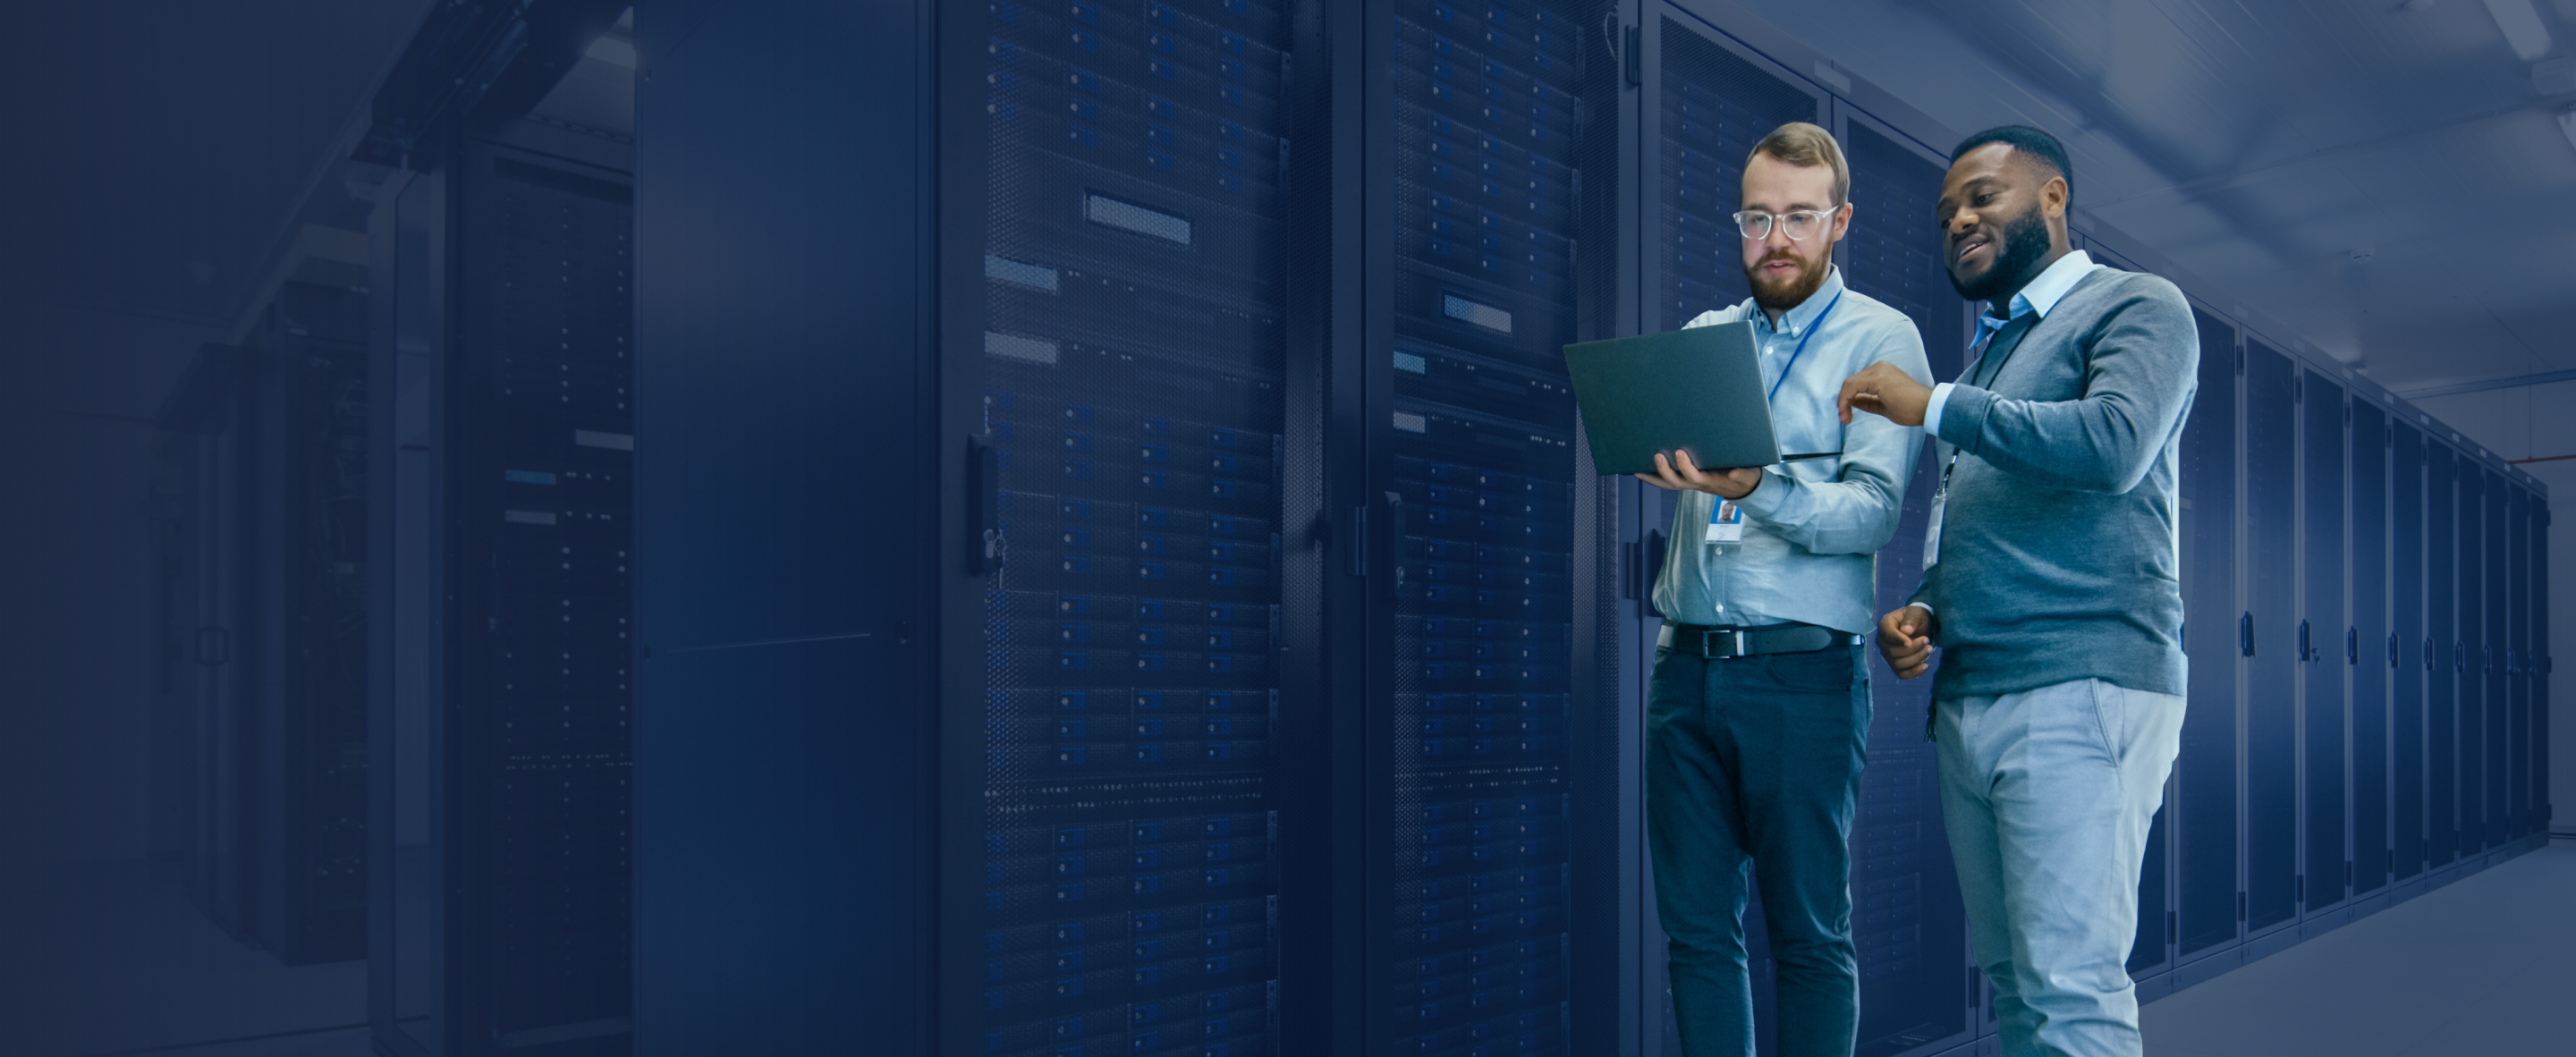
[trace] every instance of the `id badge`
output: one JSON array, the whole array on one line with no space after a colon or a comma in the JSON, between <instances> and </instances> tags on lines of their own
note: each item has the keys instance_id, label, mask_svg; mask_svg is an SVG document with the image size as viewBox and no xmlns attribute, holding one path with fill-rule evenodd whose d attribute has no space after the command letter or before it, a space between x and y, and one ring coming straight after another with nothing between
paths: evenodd
<instances>
[{"instance_id":1,"label":"id badge","mask_svg":"<svg viewBox=\"0 0 2576 1057\"><path fill-rule=\"evenodd\" d=\"M1709 543L1733 543L1742 541L1744 522L1743 511L1734 502L1720 499L1713 513L1712 520L1706 531L1705 541Z\"/></svg>"}]
</instances>

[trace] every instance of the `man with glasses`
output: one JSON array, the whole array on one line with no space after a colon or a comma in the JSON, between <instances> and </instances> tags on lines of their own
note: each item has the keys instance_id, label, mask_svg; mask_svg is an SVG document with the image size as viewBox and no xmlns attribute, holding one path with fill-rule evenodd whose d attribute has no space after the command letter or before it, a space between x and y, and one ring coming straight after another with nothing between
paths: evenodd
<instances>
[{"instance_id":1,"label":"man with glasses","mask_svg":"<svg viewBox=\"0 0 2576 1057\"><path fill-rule=\"evenodd\" d=\"M2059 141L2041 130L2011 125L1970 136L1956 151L1937 204L1951 280L1963 298L1986 302L1975 358L1959 381L1929 388L1908 371L1878 363L1843 383L1843 404L1934 432L1943 485L1934 500L1921 589L1879 624L1880 649L1898 677L1920 677L1937 642L1944 656L1932 693L1943 811L1979 964L1990 984L2003 1055L2138 1055L2142 1049L2133 986L2124 965L2136 933L2136 896L2149 828L2175 757L2185 708L2176 501L2178 439L2196 394L2198 333L2186 298L2166 279L2107 268L2070 249L2066 227L2072 171Z\"/></svg>"},{"instance_id":2,"label":"man with glasses","mask_svg":"<svg viewBox=\"0 0 2576 1057\"><path fill-rule=\"evenodd\" d=\"M1857 970L1850 929L1848 836L1872 709L1861 643L1875 612L1872 556L1895 532L1920 445L1918 431L1877 417L1839 421L1836 401L1842 380L1869 363L1889 364L1928 385L1929 373L1919 333L1907 316L1846 287L1831 257L1852 219L1848 167L1831 134L1814 124L1792 123L1770 132L1746 160L1735 218L1751 299L1692 319L1689 327L1751 321L1777 438L1785 449L1840 454L1769 467L1699 468L1681 453L1641 480L1681 493L1665 563L1652 597L1665 617L1650 691L1647 802L1659 913L1667 936L1670 985L1684 1051L1696 1057L1753 1053L1754 1025L1742 921L1750 873L1757 874L1777 979L1778 1052L1785 1057L1849 1057L1857 1029Z\"/></svg>"}]
</instances>

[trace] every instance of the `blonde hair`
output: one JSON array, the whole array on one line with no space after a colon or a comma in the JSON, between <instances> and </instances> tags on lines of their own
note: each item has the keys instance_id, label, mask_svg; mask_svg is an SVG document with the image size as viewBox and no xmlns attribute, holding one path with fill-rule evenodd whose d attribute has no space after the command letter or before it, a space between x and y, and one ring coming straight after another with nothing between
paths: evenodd
<instances>
[{"instance_id":1,"label":"blonde hair","mask_svg":"<svg viewBox=\"0 0 2576 1057\"><path fill-rule=\"evenodd\" d=\"M1838 207L1848 200L1850 185L1849 169L1842 152L1831 134L1820 126L1805 122L1791 122L1778 127L1757 143L1746 159L1748 167L1753 158L1766 154L1787 165L1804 168L1822 166L1830 167L1834 177L1833 204Z\"/></svg>"}]
</instances>

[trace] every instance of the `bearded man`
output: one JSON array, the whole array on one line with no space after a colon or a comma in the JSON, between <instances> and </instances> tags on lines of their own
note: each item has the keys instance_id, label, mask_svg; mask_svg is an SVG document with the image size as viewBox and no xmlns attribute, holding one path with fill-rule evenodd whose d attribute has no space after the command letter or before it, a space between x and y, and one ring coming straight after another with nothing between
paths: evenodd
<instances>
[{"instance_id":1,"label":"bearded man","mask_svg":"<svg viewBox=\"0 0 2576 1057\"><path fill-rule=\"evenodd\" d=\"M2009 125L1970 136L1955 152L1937 204L1951 278L1962 298L1985 302L1976 357L1959 380L1932 388L1886 363L1867 368L1843 384L1843 404L1935 433L1943 483L1934 500L1921 589L1879 623L1879 646L1898 677L1920 677L1936 644L1944 655L1932 692L1943 810L1978 962L1989 982L2004 1057L2141 1054L2134 988L2124 965L2136 932L2136 893L2150 824L2175 757L2185 708L2176 500L2178 440L2196 393L2198 333L2187 299L2166 279L2099 266L2067 242L2072 170L2062 145L2045 131Z\"/></svg>"},{"instance_id":2,"label":"bearded man","mask_svg":"<svg viewBox=\"0 0 2576 1057\"><path fill-rule=\"evenodd\" d=\"M1849 423L1837 417L1841 381L1873 362L1930 383L1920 335L1906 315L1846 287L1831 258L1852 217L1847 164L1828 131L1794 122L1766 135L1746 161L1735 215L1751 299L1692 319L1689 327L1751 321L1775 430L1783 449L1840 455L1766 467L1700 468L1680 453L1641 480L1682 493L1654 601L1665 616L1650 690L1647 801L1659 914L1667 936L1670 985L1684 1051L1694 1057L1754 1053L1754 1025L1742 918L1755 862L1777 976L1778 1052L1785 1057L1849 1057L1857 1028L1857 971L1850 929L1848 836L1872 710L1861 643L1875 612L1872 556L1896 531L1920 445L1919 430L1870 415Z\"/></svg>"}]
</instances>

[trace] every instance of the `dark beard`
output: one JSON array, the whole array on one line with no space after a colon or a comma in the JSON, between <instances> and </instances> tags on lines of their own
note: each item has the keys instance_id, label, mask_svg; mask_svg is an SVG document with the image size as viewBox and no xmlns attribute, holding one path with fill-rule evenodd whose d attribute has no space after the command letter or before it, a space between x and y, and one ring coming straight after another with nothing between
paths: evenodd
<instances>
[{"instance_id":1,"label":"dark beard","mask_svg":"<svg viewBox=\"0 0 2576 1057\"><path fill-rule=\"evenodd\" d=\"M1769 312L1786 312L1800 305L1819 289L1830 271L1832 262L1829 255L1809 269L1803 269L1792 278L1776 286L1766 287L1760 276L1760 266L1775 258L1767 257L1745 270L1756 305Z\"/></svg>"},{"instance_id":2,"label":"dark beard","mask_svg":"<svg viewBox=\"0 0 2576 1057\"><path fill-rule=\"evenodd\" d=\"M2048 253L2051 244L2048 230L2041 210L2032 208L2008 223L2001 233L2002 242L1988 271L1972 284L1961 280L1954 271L1949 274L1954 287L1962 298L1971 301L1993 301L2018 290L2036 264Z\"/></svg>"}]
</instances>

